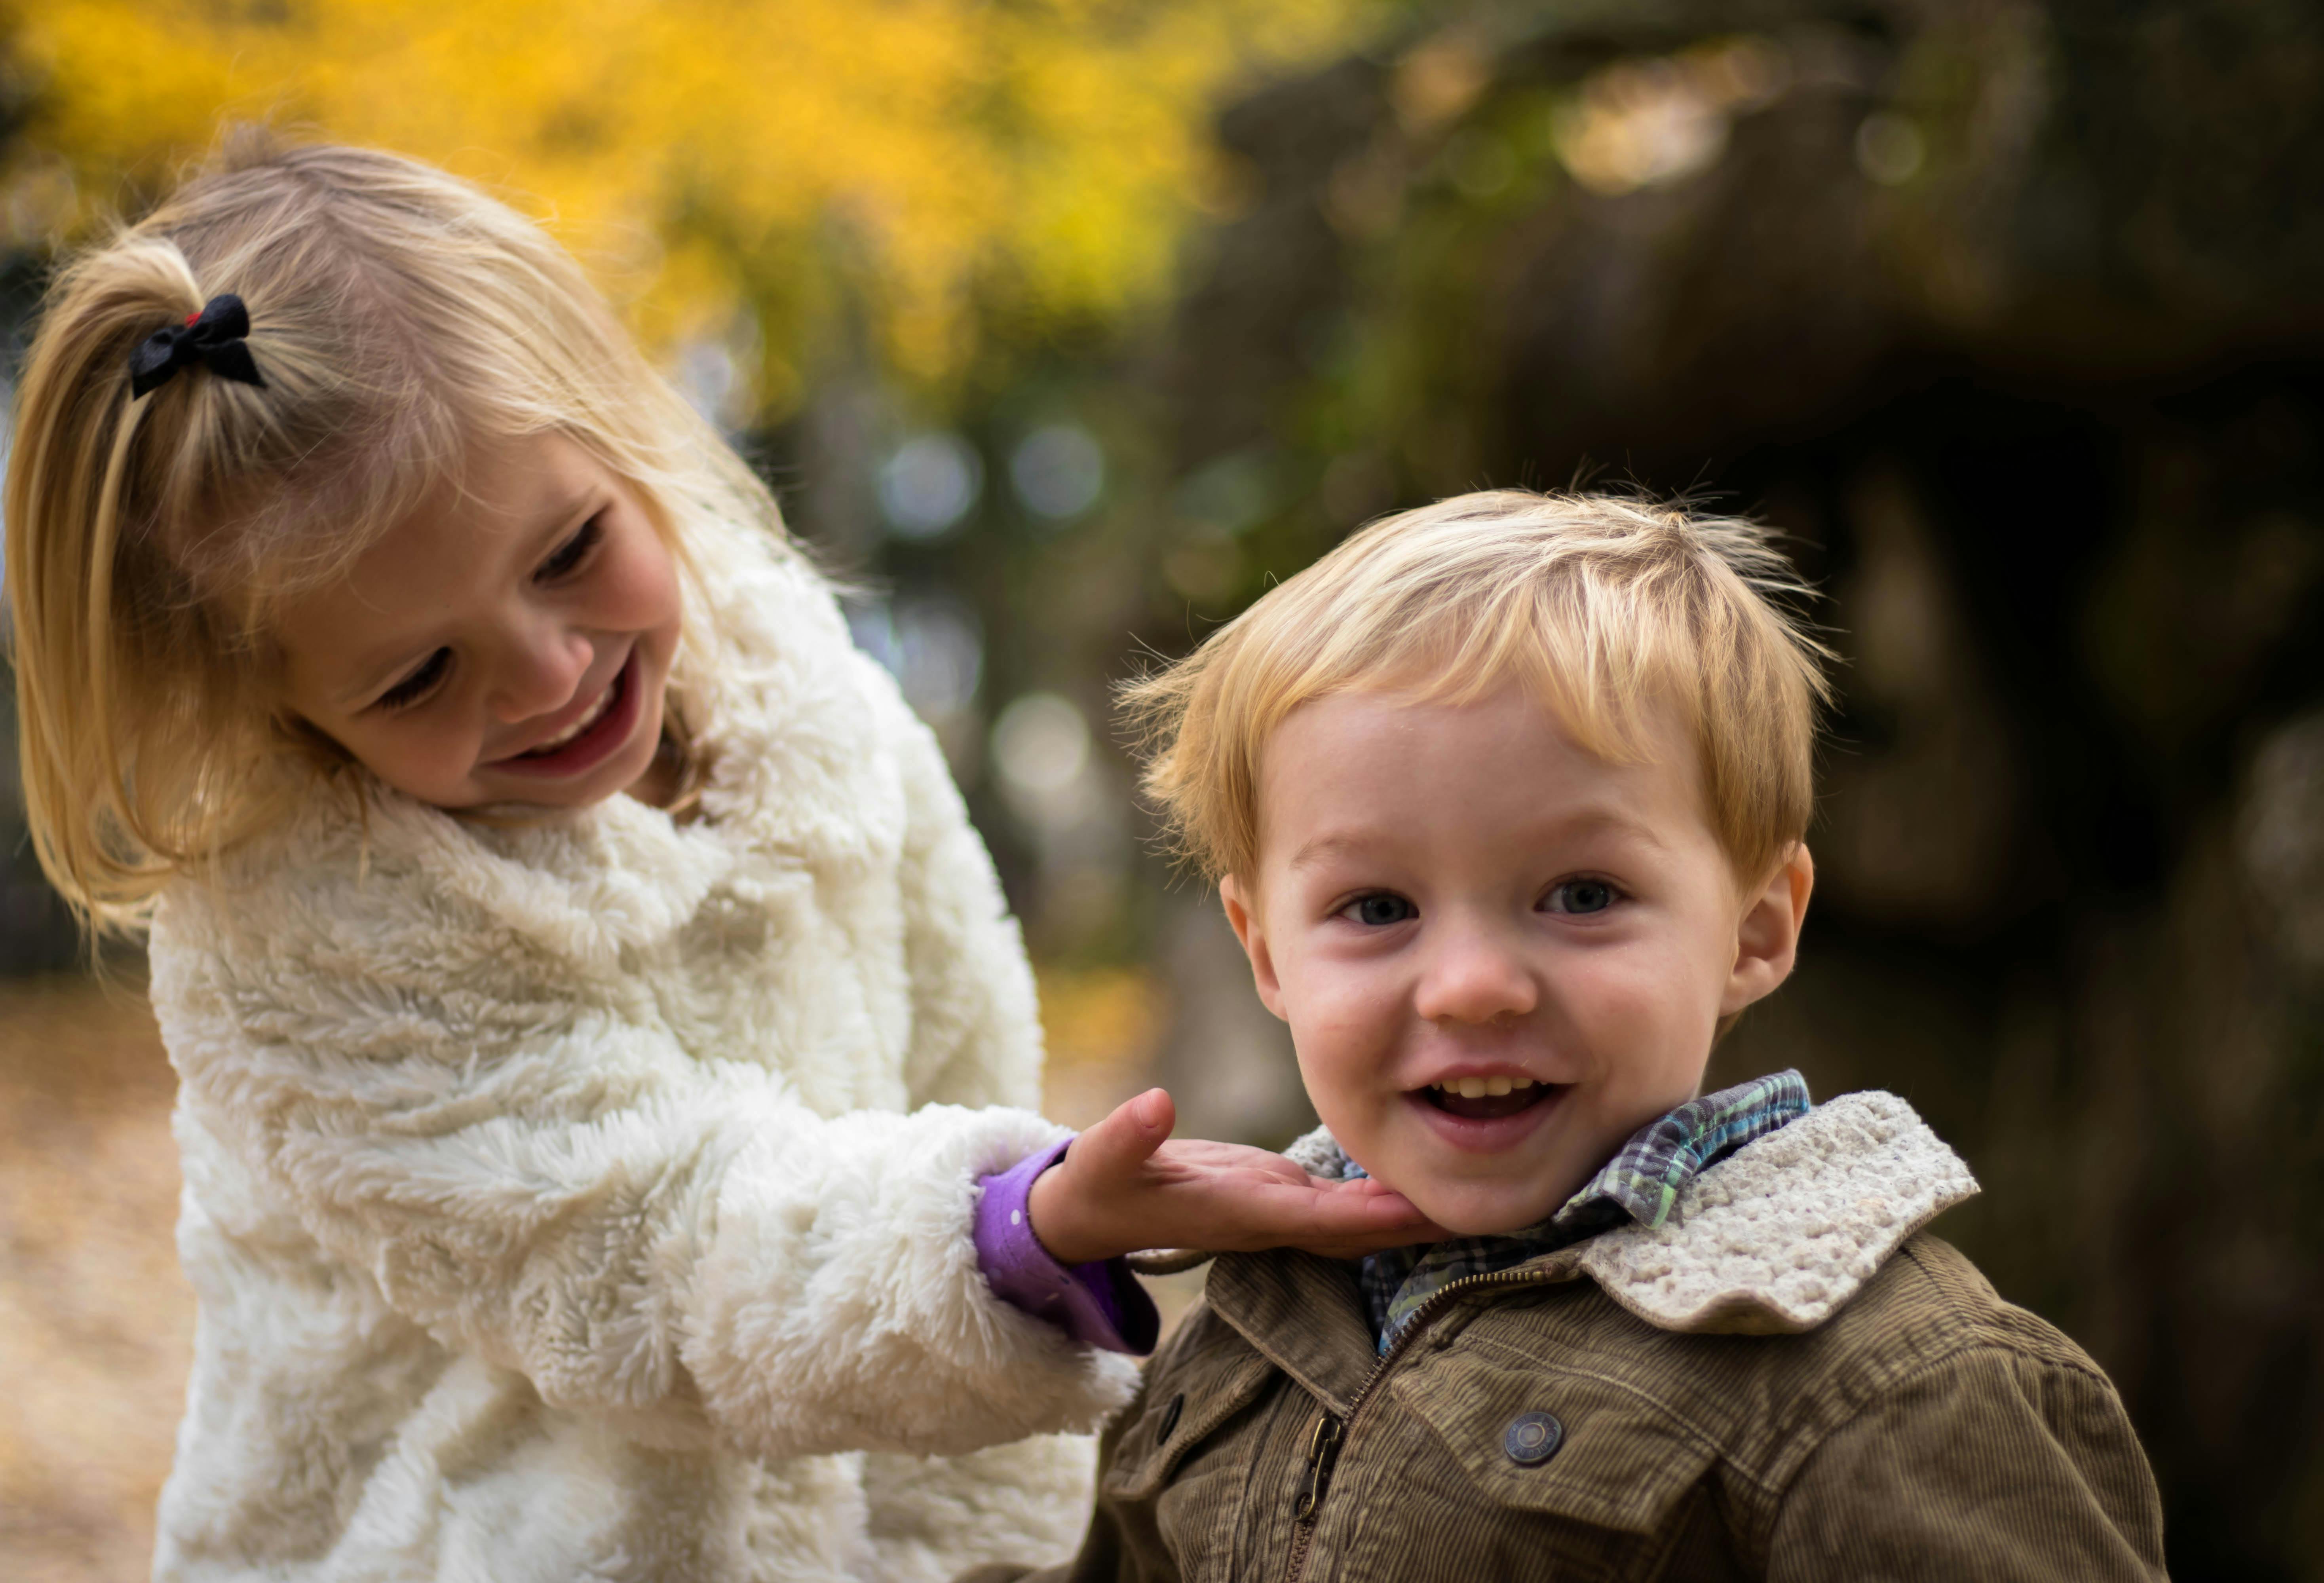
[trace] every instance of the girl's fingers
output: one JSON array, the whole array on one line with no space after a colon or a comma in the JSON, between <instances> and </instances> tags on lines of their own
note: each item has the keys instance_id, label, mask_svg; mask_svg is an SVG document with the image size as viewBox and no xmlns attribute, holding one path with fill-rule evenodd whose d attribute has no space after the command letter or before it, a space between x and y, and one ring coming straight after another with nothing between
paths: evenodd
<instances>
[{"instance_id":1,"label":"girl's fingers","mask_svg":"<svg viewBox=\"0 0 2324 1583\"><path fill-rule=\"evenodd\" d=\"M1251 1250L1277 1247L1296 1247L1329 1256L1342 1256L1439 1238L1444 1234L1403 1196L1373 1184L1324 1182L1311 1187L1285 1185L1260 1192L1229 1191L1213 1201L1205 1216L1214 1235L1209 1245ZM1370 1184L1376 1191L1359 1192L1351 1190ZM1217 1234L1231 1225L1231 1232L1222 1237Z\"/></svg>"},{"instance_id":2,"label":"girl's fingers","mask_svg":"<svg viewBox=\"0 0 2324 1583\"><path fill-rule=\"evenodd\" d=\"M1120 1182L1131 1178L1168 1138L1175 1125L1175 1107L1165 1090L1154 1088L1126 1101L1075 1139L1066 1160L1085 1180Z\"/></svg>"},{"instance_id":3,"label":"girl's fingers","mask_svg":"<svg viewBox=\"0 0 2324 1583\"><path fill-rule=\"evenodd\" d=\"M1289 1244L1328 1257L1351 1257L1381 1249L1437 1240L1447 1235L1400 1195L1383 1195L1358 1201L1341 1200L1337 1205L1321 1205L1309 1235L1289 1239Z\"/></svg>"}]
</instances>

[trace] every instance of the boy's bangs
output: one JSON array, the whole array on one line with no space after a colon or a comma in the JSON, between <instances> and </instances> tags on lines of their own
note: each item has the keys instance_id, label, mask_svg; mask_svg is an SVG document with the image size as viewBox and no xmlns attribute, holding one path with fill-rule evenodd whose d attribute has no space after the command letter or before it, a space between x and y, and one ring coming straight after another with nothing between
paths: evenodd
<instances>
[{"instance_id":1,"label":"boy's bangs","mask_svg":"<svg viewBox=\"0 0 2324 1583\"><path fill-rule=\"evenodd\" d=\"M1459 707L1479 703L1511 684L1526 688L1582 750L1615 764L1643 764L1653 758L1655 712L1674 711L1683 730L1694 736L1705 712L1701 676L1689 664L1694 643L1625 590L1592 584L1585 575L1575 575L1502 587L1462 599L1425 601L1339 625L1337 640L1325 641L1304 676L1281 678L1265 727L1270 728L1305 701L1344 691L1393 692Z\"/></svg>"}]
</instances>

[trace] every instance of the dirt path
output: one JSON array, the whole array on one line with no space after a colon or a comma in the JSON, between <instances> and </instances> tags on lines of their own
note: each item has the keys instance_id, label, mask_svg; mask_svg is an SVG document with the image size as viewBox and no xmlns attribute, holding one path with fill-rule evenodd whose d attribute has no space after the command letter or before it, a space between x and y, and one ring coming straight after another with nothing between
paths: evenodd
<instances>
[{"instance_id":1,"label":"dirt path","mask_svg":"<svg viewBox=\"0 0 2324 1583\"><path fill-rule=\"evenodd\" d=\"M0 981L0 1574L14 1583L57 1583L141 1578L149 1572L155 1500L168 1469L190 1354L194 1304L171 1243L180 1174L167 1118L174 1084L142 994L133 981L105 989L77 979Z\"/></svg>"}]
</instances>

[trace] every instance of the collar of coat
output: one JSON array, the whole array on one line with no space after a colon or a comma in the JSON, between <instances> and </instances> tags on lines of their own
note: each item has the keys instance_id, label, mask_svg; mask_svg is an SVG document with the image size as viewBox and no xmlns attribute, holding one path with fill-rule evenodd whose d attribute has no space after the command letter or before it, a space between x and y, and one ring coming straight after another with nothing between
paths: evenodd
<instances>
[{"instance_id":1,"label":"collar of coat","mask_svg":"<svg viewBox=\"0 0 2324 1583\"><path fill-rule=\"evenodd\" d=\"M1802 1118L1812 1109L1806 1083L1797 1072L1786 1070L1689 1100L1641 1128L1554 1215L1538 1224L1505 1235L1450 1238L1433 1245L1383 1250L1362 1260L1359 1283L1382 1352L1434 1293L1452 1282L1507 1269L1587 1238L1627 1220L1655 1228L1669 1219L1688 1183L1751 1142ZM1339 1170L1314 1173L1345 1179L1367 1174L1342 1154Z\"/></svg>"},{"instance_id":2,"label":"collar of coat","mask_svg":"<svg viewBox=\"0 0 2324 1583\"><path fill-rule=\"evenodd\" d=\"M1662 1225L1626 1224L1516 1266L1502 1275L1551 1283L1589 1278L1620 1307L1663 1330L1696 1333L1767 1334L1805 1331L1837 1314L1907 1238L1944 1210L1979 1191L1968 1167L1898 1095L1871 1091L1841 1096L1749 1144L1686 1183ZM1205 1297L1212 1310L1326 1403L1351 1397L1362 1378L1341 1379L1352 1358L1370 1363L1373 1346L1348 1265L1296 1254L1223 1256L1210 1273ZM1286 1152L1305 1163L1337 1147L1320 1128ZM1345 1303L1317 1302L1316 1279L1328 1277L1349 1288Z\"/></svg>"}]
</instances>

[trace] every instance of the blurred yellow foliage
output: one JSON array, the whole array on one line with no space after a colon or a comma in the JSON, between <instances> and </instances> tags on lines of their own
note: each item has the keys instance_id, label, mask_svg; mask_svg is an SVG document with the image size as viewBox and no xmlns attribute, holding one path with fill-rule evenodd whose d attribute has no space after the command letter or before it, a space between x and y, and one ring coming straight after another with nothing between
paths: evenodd
<instances>
[{"instance_id":1,"label":"blurred yellow foliage","mask_svg":"<svg viewBox=\"0 0 2324 1583\"><path fill-rule=\"evenodd\" d=\"M909 380L939 385L964 369L1000 318L1010 334L1115 317L1159 295L1179 229L1211 184L1207 112L1240 74L1319 55L1347 38L1362 0L0 0L0 51L30 112L0 168L0 232L21 245L53 243L106 207L135 207L230 119L258 119L420 155L484 182L551 222L658 347L706 337L742 343L760 362L759 398L771 414L795 401L812 366L861 325L872 355Z\"/></svg>"},{"instance_id":2,"label":"blurred yellow foliage","mask_svg":"<svg viewBox=\"0 0 2324 1583\"><path fill-rule=\"evenodd\" d=\"M1047 963L1037 968L1047 1060L1053 1068L1101 1067L1139 1073L1155 1054L1167 1013L1167 996L1150 971L1137 967L1065 968Z\"/></svg>"}]
</instances>

